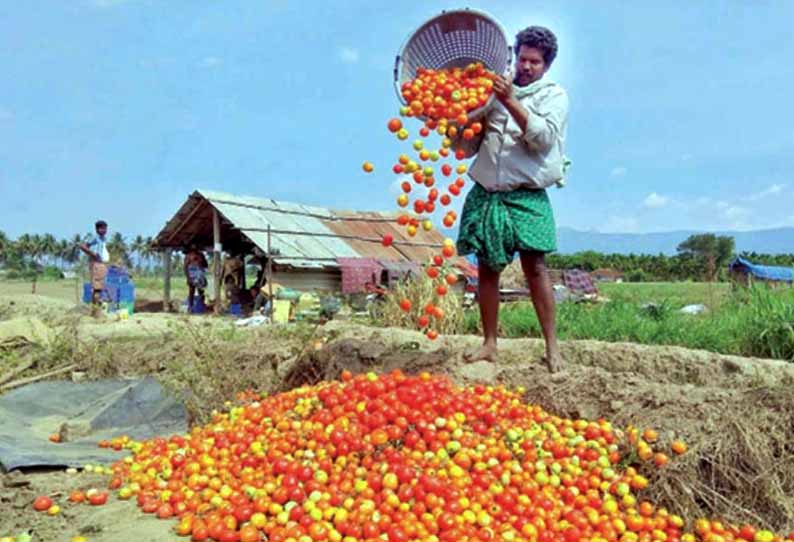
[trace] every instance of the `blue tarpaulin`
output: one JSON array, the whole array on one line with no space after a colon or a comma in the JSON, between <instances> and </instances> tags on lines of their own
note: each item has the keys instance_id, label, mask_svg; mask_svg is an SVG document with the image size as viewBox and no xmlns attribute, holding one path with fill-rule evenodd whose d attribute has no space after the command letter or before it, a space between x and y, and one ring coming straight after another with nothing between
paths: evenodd
<instances>
[{"instance_id":1,"label":"blue tarpaulin","mask_svg":"<svg viewBox=\"0 0 794 542\"><path fill-rule=\"evenodd\" d=\"M729 270L739 270L743 269L757 279L775 281L794 282L794 268L771 266L767 266L754 264L743 258L737 256L729 265Z\"/></svg>"}]
</instances>

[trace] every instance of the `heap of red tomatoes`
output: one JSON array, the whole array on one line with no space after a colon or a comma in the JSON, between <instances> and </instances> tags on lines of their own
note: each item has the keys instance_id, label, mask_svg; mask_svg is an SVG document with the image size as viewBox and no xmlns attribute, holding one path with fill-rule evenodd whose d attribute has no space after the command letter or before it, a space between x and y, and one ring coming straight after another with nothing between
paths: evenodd
<instances>
[{"instance_id":1,"label":"heap of red tomatoes","mask_svg":"<svg viewBox=\"0 0 794 542\"><path fill-rule=\"evenodd\" d=\"M621 469L620 435L608 422L559 418L521 400L522 391L490 386L457 387L448 378L426 374L411 377L396 371L384 376L343 374L342 381L326 382L263 398L249 394L246 401L214 417L208 425L194 428L188 435L125 444L134 454L114 466L115 478L124 481L119 491L133 494L143 511L164 518L176 518L176 532L193 540L297 542L460 542L697 541L783 541L771 532L698 519L694 532L686 532L683 518L638 497L649 481L634 468Z\"/></svg>"},{"instance_id":2,"label":"heap of red tomatoes","mask_svg":"<svg viewBox=\"0 0 794 542\"><path fill-rule=\"evenodd\" d=\"M402 96L408 105L401 108L401 117L412 117L424 121L418 131L420 138L415 139L411 146L415 158L401 153L392 167L394 174L406 176L400 184L401 192L397 199L398 206L404 210L398 215L397 224L405 229L408 237L414 237L420 228L426 231L433 229L431 217L436 211L451 205L454 197L460 196L466 183L463 177L467 170L466 154L462 148L453 149L456 141L473 139L484 129L480 122L470 120L469 114L487 104L492 94L494 75L480 63L472 63L466 67L436 70L419 68L414 79L403 84L401 88ZM454 243L448 238L440 254L428 263L428 274L434 273L435 289L437 297L446 296L450 283L448 270L439 263L454 256ZM417 327L427 330L428 338L435 339L438 333L430 327L438 312L438 300L425 311L417 310L415 315ZM400 118L391 118L386 127L401 141L408 140L410 133ZM458 217L455 210L447 209L441 221L445 228L453 228ZM394 243L393 236L386 234L381 241L385 247ZM375 169L371 162L364 162L364 172L371 172ZM430 135L438 134L438 141L431 144ZM406 300L400 300L401 307L406 310ZM438 174L449 181L439 182ZM415 185L419 185L420 190L415 190Z\"/></svg>"}]
</instances>

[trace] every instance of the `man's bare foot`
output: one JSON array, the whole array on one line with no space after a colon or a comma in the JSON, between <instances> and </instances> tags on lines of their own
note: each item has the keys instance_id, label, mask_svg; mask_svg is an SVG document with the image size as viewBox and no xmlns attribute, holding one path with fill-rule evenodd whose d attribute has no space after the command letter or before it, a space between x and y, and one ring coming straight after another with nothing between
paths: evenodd
<instances>
[{"instance_id":1,"label":"man's bare foot","mask_svg":"<svg viewBox=\"0 0 794 542\"><path fill-rule=\"evenodd\" d=\"M483 345L483 346L467 351L464 355L464 360L469 363L483 360L495 363L497 360L497 347L494 345Z\"/></svg>"},{"instance_id":2,"label":"man's bare foot","mask_svg":"<svg viewBox=\"0 0 794 542\"><path fill-rule=\"evenodd\" d=\"M561 356L558 352L549 354L548 352L543 359L551 373L555 373L560 372L563 368L563 361Z\"/></svg>"}]
</instances>

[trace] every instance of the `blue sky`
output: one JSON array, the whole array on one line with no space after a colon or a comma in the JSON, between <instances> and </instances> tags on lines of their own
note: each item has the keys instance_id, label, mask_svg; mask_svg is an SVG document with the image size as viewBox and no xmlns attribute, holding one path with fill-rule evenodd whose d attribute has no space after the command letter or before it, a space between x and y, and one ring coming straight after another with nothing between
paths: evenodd
<instances>
[{"instance_id":1,"label":"blue sky","mask_svg":"<svg viewBox=\"0 0 794 542\"><path fill-rule=\"evenodd\" d=\"M392 162L405 149L384 127L398 107L390 74L397 50L411 29L440 10L460 6L450 2L343 1L327 2L180 0L28 0L0 5L0 228L13 237L25 231L66 235L89 230L96 216L106 217L114 231L154 236L192 190L200 187L336 208L394 210ZM487 10L503 22L511 37L527 24L546 24L558 34L561 52L548 75L567 88L572 102L567 151L574 163L567 188L550 190L558 225L603 231L640 232L680 229L754 229L794 225L794 68L794 46L790 26L794 16L794 1L633 3L621 2L491 2ZM367 175L360 170L364 159L376 163L376 173Z\"/></svg>"}]
</instances>

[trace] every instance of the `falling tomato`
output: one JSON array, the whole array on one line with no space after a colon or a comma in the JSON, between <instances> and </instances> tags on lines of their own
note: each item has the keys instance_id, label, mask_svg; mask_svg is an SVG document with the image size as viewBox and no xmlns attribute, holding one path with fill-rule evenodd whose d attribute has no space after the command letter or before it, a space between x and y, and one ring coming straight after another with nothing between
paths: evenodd
<instances>
[{"instance_id":1,"label":"falling tomato","mask_svg":"<svg viewBox=\"0 0 794 542\"><path fill-rule=\"evenodd\" d=\"M389 131L393 133L397 133L403 126L402 121L398 118L393 118L391 119L390 119L387 126Z\"/></svg>"}]
</instances>

